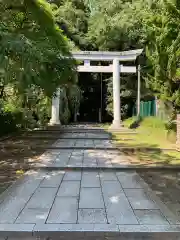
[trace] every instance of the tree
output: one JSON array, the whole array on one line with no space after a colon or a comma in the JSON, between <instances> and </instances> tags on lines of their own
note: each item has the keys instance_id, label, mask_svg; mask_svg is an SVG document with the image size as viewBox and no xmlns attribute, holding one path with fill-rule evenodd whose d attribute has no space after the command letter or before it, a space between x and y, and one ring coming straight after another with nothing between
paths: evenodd
<instances>
[{"instance_id":1,"label":"tree","mask_svg":"<svg viewBox=\"0 0 180 240\"><path fill-rule=\"evenodd\" d=\"M54 10L55 18L56 22L60 28L67 37L69 39L74 43L74 49L78 49L85 50L88 48L88 43L85 36L88 30L88 21L89 13L87 5L84 0L66 0L58 1L60 0L55 0L52 2L56 5L54 5Z\"/></svg>"},{"instance_id":2,"label":"tree","mask_svg":"<svg viewBox=\"0 0 180 240\"><path fill-rule=\"evenodd\" d=\"M118 50L120 51L142 47L140 42L139 42L141 27L140 21L136 17L134 10L134 6L131 1L117 0L112 1L110 5L108 0L101 0L99 1L94 1L95 7L94 14L90 15L89 22L89 26L88 37L94 44L95 48L97 47L102 50Z\"/></svg>"},{"instance_id":3,"label":"tree","mask_svg":"<svg viewBox=\"0 0 180 240\"><path fill-rule=\"evenodd\" d=\"M148 59L148 63L151 70L148 75L147 80L148 85L153 91L157 93L162 100L171 102L173 107L173 112L180 111L180 87L179 83L180 79L180 70L179 65L180 55L180 25L179 21L180 13L180 6L179 2L174 0L172 1L165 0L163 1L157 1L154 5L153 12L151 8L150 11L146 11L146 15L143 15L143 34L144 42L146 46L146 55Z\"/></svg>"},{"instance_id":4,"label":"tree","mask_svg":"<svg viewBox=\"0 0 180 240\"><path fill-rule=\"evenodd\" d=\"M67 39L55 23L53 12L50 4L43 0L17 0L9 1L5 0L1 2L0 11L0 55L1 77L1 85L11 82L21 91L23 91L33 85L35 85L42 88L47 95L51 95L59 84L74 80L72 76L75 76L75 66L70 54Z\"/></svg>"},{"instance_id":5,"label":"tree","mask_svg":"<svg viewBox=\"0 0 180 240\"><path fill-rule=\"evenodd\" d=\"M72 48L72 44L63 33L56 23L55 18L53 5L44 0L0 0L0 63L1 111L8 112L15 114L15 112L21 113L22 117L19 122L21 126L26 127L34 126L36 120L42 124L48 121L50 109L50 98L58 86L64 84L70 86L76 82L76 74L75 61L72 59L70 51Z\"/></svg>"}]
</instances>

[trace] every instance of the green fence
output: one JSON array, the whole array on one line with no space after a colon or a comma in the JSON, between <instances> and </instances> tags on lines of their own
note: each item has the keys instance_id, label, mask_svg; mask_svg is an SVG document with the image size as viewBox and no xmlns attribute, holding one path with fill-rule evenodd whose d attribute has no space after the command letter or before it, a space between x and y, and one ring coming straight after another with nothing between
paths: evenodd
<instances>
[{"instance_id":1,"label":"green fence","mask_svg":"<svg viewBox=\"0 0 180 240\"><path fill-rule=\"evenodd\" d=\"M143 117L152 116L156 116L156 105L155 100L151 100L153 101L141 101L140 104L140 116ZM133 111L133 116L136 116L137 114L136 106L134 106Z\"/></svg>"}]
</instances>

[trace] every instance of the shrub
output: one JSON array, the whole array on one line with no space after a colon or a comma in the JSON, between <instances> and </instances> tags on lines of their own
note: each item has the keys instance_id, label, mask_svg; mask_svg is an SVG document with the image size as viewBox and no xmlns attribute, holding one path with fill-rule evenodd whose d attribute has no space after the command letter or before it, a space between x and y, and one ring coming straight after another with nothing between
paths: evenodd
<instances>
[{"instance_id":1,"label":"shrub","mask_svg":"<svg viewBox=\"0 0 180 240\"><path fill-rule=\"evenodd\" d=\"M1 112L0 117L0 124L1 128L0 129L0 136L2 136L9 133L16 131L18 128L22 118L22 114L19 112L14 113L8 112Z\"/></svg>"}]
</instances>

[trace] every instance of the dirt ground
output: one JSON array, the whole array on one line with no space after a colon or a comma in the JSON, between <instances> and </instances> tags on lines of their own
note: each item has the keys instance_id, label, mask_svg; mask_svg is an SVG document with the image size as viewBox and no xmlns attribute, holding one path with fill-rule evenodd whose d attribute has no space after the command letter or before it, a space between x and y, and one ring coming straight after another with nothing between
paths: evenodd
<instances>
[{"instance_id":1,"label":"dirt ground","mask_svg":"<svg viewBox=\"0 0 180 240\"><path fill-rule=\"evenodd\" d=\"M59 137L60 133L54 132L45 133L36 131L29 134L16 134L18 135L3 140L2 138L0 141L0 193L1 193L18 178L26 171L30 168L33 161L38 161L38 157L45 151L47 147L52 145ZM31 162L28 160L31 159Z\"/></svg>"},{"instance_id":2,"label":"dirt ground","mask_svg":"<svg viewBox=\"0 0 180 240\"><path fill-rule=\"evenodd\" d=\"M179 172L171 171L150 171L146 170L148 171L140 171L139 173L142 178L148 183L151 188L161 200L161 201L165 203L170 210L176 214L179 218L180 220L180 170Z\"/></svg>"}]
</instances>

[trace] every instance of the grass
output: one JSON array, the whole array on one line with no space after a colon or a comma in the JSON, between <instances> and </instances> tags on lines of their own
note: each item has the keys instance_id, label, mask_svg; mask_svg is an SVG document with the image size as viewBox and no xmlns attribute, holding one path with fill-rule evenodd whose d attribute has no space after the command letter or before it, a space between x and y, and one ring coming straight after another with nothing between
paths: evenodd
<instances>
[{"instance_id":1,"label":"grass","mask_svg":"<svg viewBox=\"0 0 180 240\"><path fill-rule=\"evenodd\" d=\"M130 135L122 134L115 134L114 137L118 142L123 144L124 145L128 144L128 146L137 147L151 147L158 148L171 149L175 147L176 138L176 134L173 132L168 133L168 132L165 128L165 124L160 120L152 117L148 117L141 121L139 126L136 130L137 134ZM130 127L135 120L135 118L131 118L124 121L124 126L130 128Z\"/></svg>"},{"instance_id":2,"label":"grass","mask_svg":"<svg viewBox=\"0 0 180 240\"><path fill-rule=\"evenodd\" d=\"M113 137L116 143L119 147L132 148L131 151L125 150L124 152L129 158L132 164L136 164L155 165L159 164L162 165L173 165L180 164L180 153L175 150L176 146L175 144L176 140L176 133L172 131L168 132L165 127L165 123L161 120L157 118L153 117L148 117L140 121L135 131L138 133L134 134L113 133ZM138 119L134 118L131 118L124 121L124 126L130 128L134 123Z\"/></svg>"}]
</instances>

